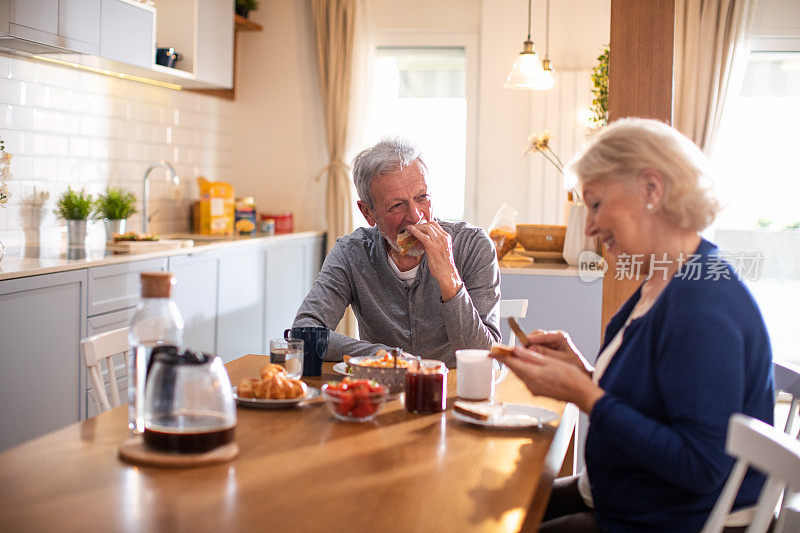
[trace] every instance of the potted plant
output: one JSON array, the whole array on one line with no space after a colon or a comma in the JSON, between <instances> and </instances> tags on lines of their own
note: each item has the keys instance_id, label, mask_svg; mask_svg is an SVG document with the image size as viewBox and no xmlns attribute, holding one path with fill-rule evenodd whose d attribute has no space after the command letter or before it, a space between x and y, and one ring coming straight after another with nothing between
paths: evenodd
<instances>
[{"instance_id":1,"label":"potted plant","mask_svg":"<svg viewBox=\"0 0 800 533\"><path fill-rule=\"evenodd\" d=\"M107 240L111 240L114 234L125 234L126 219L131 215L137 212L135 207L136 197L132 192L124 190L120 188L108 187L105 192L99 195L95 203L95 219L104 219L106 231Z\"/></svg>"},{"instance_id":2,"label":"potted plant","mask_svg":"<svg viewBox=\"0 0 800 533\"><path fill-rule=\"evenodd\" d=\"M250 11L254 11L257 10L258 4L257 0L236 0L235 13L245 18L247 18Z\"/></svg>"},{"instance_id":3,"label":"potted plant","mask_svg":"<svg viewBox=\"0 0 800 533\"><path fill-rule=\"evenodd\" d=\"M69 187L59 198L56 204L55 214L67 221L68 235L68 244L71 246L76 245L80 246L85 245L87 226L87 222L93 211L94 201L92 195L82 190L76 191Z\"/></svg>"}]
</instances>

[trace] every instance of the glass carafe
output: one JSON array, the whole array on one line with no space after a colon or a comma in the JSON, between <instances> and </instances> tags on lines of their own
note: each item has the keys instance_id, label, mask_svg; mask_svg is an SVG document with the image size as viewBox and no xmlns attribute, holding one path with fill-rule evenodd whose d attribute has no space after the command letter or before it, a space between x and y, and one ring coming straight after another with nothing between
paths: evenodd
<instances>
[{"instance_id":1,"label":"glass carafe","mask_svg":"<svg viewBox=\"0 0 800 533\"><path fill-rule=\"evenodd\" d=\"M144 407L144 440L151 447L172 452L189 453L202 453L231 442L234 437L234 430L237 422L235 401L233 397L231 384L221 358L206 354L180 350L173 346L160 346L153 349L152 365L147 378Z\"/></svg>"}]
</instances>

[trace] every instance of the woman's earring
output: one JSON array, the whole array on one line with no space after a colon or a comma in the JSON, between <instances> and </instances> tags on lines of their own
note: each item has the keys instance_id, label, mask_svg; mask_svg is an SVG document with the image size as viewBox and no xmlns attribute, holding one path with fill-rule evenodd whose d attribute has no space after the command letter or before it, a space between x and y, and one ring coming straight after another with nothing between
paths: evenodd
<instances>
[{"instance_id":1,"label":"woman's earring","mask_svg":"<svg viewBox=\"0 0 800 533\"><path fill-rule=\"evenodd\" d=\"M649 211L651 211L654 207L655 206L651 203L647 203L646 205L646 209Z\"/></svg>"}]
</instances>

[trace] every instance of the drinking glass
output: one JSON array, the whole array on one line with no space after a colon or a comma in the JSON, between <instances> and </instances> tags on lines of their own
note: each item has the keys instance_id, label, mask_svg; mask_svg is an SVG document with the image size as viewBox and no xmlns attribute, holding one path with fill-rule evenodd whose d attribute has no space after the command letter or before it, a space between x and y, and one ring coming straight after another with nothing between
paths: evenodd
<instances>
[{"instance_id":1,"label":"drinking glass","mask_svg":"<svg viewBox=\"0 0 800 533\"><path fill-rule=\"evenodd\" d=\"M300 339L291 339L278 338L270 340L270 362L281 366L285 368L289 378L298 379L303 375L304 341Z\"/></svg>"}]
</instances>

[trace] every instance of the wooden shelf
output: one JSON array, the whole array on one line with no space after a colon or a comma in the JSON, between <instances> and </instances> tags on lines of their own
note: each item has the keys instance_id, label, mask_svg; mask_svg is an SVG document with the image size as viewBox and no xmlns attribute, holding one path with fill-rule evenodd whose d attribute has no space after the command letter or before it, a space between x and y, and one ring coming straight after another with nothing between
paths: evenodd
<instances>
[{"instance_id":1,"label":"wooden shelf","mask_svg":"<svg viewBox=\"0 0 800 533\"><path fill-rule=\"evenodd\" d=\"M261 25L250 20L235 13L235 31L254 31L259 32L263 29Z\"/></svg>"}]
</instances>

